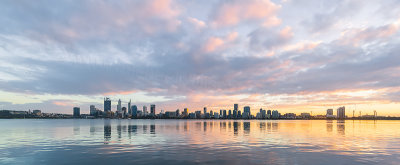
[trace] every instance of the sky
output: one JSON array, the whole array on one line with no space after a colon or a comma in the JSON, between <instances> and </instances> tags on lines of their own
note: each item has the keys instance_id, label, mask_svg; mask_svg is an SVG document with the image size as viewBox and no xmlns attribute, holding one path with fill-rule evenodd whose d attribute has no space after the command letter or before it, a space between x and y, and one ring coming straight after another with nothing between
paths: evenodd
<instances>
[{"instance_id":1,"label":"sky","mask_svg":"<svg viewBox=\"0 0 400 165\"><path fill-rule=\"evenodd\" d=\"M2 0L0 4L0 109L13 109L17 110L40 109L44 112L61 113L72 113L72 107L81 106L81 113L88 113L91 104L103 110L103 97L112 98L114 111L119 98L125 107L130 98L139 107L155 104L158 112L187 108L192 112L206 107L210 110L233 109L233 104L238 103L241 111L245 105L251 106L252 114L261 109L276 109L283 113L292 112L296 113L309 112L325 115L326 109L346 106L346 115L372 114L375 109L379 115L400 116L400 2L396 0L335 0L163 0L56 0Z\"/></svg>"}]
</instances>

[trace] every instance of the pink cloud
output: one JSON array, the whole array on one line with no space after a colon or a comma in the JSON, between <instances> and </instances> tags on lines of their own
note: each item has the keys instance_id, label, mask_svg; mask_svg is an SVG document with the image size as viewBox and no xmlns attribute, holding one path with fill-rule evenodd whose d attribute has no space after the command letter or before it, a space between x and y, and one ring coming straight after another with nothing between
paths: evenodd
<instances>
[{"instance_id":1,"label":"pink cloud","mask_svg":"<svg viewBox=\"0 0 400 165\"><path fill-rule=\"evenodd\" d=\"M238 33L236 32L231 32L223 38L219 37L210 37L206 42L203 47L203 51L207 53L212 52L219 50L225 49L227 46L227 44L234 42L237 38L238 37Z\"/></svg>"},{"instance_id":2,"label":"pink cloud","mask_svg":"<svg viewBox=\"0 0 400 165\"><path fill-rule=\"evenodd\" d=\"M244 20L263 20L263 22L270 22L270 25L275 25L280 24L279 19L275 16L277 10L279 10L280 6L273 3L268 0L253 0L251 1L236 1L224 3L221 7L217 9L216 15L213 21L213 25L218 26L216 27L222 26L226 26L235 25Z\"/></svg>"}]
</instances>

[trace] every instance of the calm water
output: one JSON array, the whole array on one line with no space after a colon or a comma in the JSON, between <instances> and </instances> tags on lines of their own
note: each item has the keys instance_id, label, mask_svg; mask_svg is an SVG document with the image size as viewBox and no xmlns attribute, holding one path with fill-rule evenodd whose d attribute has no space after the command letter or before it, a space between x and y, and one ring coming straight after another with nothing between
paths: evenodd
<instances>
[{"instance_id":1,"label":"calm water","mask_svg":"<svg viewBox=\"0 0 400 165\"><path fill-rule=\"evenodd\" d=\"M0 164L140 164L378 164L400 164L400 121L291 121L287 120L271 121L195 120L105 120L101 119L87 120L83 119L45 120L34 119L30 120L16 119L12 120L0 120Z\"/></svg>"}]
</instances>

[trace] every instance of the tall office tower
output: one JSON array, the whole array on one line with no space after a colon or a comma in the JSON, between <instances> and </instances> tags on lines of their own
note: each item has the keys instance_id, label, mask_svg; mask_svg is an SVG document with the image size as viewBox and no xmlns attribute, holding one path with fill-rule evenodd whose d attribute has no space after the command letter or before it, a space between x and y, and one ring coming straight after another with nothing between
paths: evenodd
<instances>
[{"instance_id":1,"label":"tall office tower","mask_svg":"<svg viewBox=\"0 0 400 165\"><path fill-rule=\"evenodd\" d=\"M270 118L271 118L272 115L271 110L268 110L267 113L267 117Z\"/></svg>"},{"instance_id":2,"label":"tall office tower","mask_svg":"<svg viewBox=\"0 0 400 165\"><path fill-rule=\"evenodd\" d=\"M76 117L80 117L80 107L74 107L73 110L73 116Z\"/></svg>"},{"instance_id":3,"label":"tall office tower","mask_svg":"<svg viewBox=\"0 0 400 165\"><path fill-rule=\"evenodd\" d=\"M333 116L333 109L327 109L326 114L326 116Z\"/></svg>"},{"instance_id":4,"label":"tall office tower","mask_svg":"<svg viewBox=\"0 0 400 165\"><path fill-rule=\"evenodd\" d=\"M155 104L152 104L150 108L150 114L153 116L155 116L156 113L156 109Z\"/></svg>"},{"instance_id":5,"label":"tall office tower","mask_svg":"<svg viewBox=\"0 0 400 165\"><path fill-rule=\"evenodd\" d=\"M121 101L119 98L117 108L117 112L121 113L122 109Z\"/></svg>"},{"instance_id":6,"label":"tall office tower","mask_svg":"<svg viewBox=\"0 0 400 165\"><path fill-rule=\"evenodd\" d=\"M238 110L233 110L233 116L231 117L236 118L237 118L238 114Z\"/></svg>"},{"instance_id":7,"label":"tall office tower","mask_svg":"<svg viewBox=\"0 0 400 165\"><path fill-rule=\"evenodd\" d=\"M143 116L147 116L148 115L147 108L146 106L143 106Z\"/></svg>"},{"instance_id":8,"label":"tall office tower","mask_svg":"<svg viewBox=\"0 0 400 165\"><path fill-rule=\"evenodd\" d=\"M276 119L277 119L281 116L279 116L279 112L277 110L273 110L272 113L272 114L271 118Z\"/></svg>"},{"instance_id":9,"label":"tall office tower","mask_svg":"<svg viewBox=\"0 0 400 165\"><path fill-rule=\"evenodd\" d=\"M345 107L343 106L344 107L339 107L337 110L337 118L340 119L345 119L346 115L345 117Z\"/></svg>"},{"instance_id":10,"label":"tall office tower","mask_svg":"<svg viewBox=\"0 0 400 165\"><path fill-rule=\"evenodd\" d=\"M95 106L96 105L90 105L90 114L91 116L95 116L97 112Z\"/></svg>"},{"instance_id":11,"label":"tall office tower","mask_svg":"<svg viewBox=\"0 0 400 165\"><path fill-rule=\"evenodd\" d=\"M180 110L178 108L175 113L175 116L178 117L180 116Z\"/></svg>"},{"instance_id":12,"label":"tall office tower","mask_svg":"<svg viewBox=\"0 0 400 165\"><path fill-rule=\"evenodd\" d=\"M244 113L243 111L244 114L242 115L245 115L250 118L251 114L250 107L249 106L245 106L244 109Z\"/></svg>"},{"instance_id":13,"label":"tall office tower","mask_svg":"<svg viewBox=\"0 0 400 165\"><path fill-rule=\"evenodd\" d=\"M238 104L234 104L234 112L235 110L238 111Z\"/></svg>"},{"instance_id":14,"label":"tall office tower","mask_svg":"<svg viewBox=\"0 0 400 165\"><path fill-rule=\"evenodd\" d=\"M188 108L184 108L183 115L185 117L187 117L189 115L188 110Z\"/></svg>"},{"instance_id":15,"label":"tall office tower","mask_svg":"<svg viewBox=\"0 0 400 165\"><path fill-rule=\"evenodd\" d=\"M221 117L223 114L223 110L221 109L219 114L220 114Z\"/></svg>"},{"instance_id":16,"label":"tall office tower","mask_svg":"<svg viewBox=\"0 0 400 165\"><path fill-rule=\"evenodd\" d=\"M104 98L104 112L111 112L111 102L110 98Z\"/></svg>"},{"instance_id":17,"label":"tall office tower","mask_svg":"<svg viewBox=\"0 0 400 165\"><path fill-rule=\"evenodd\" d=\"M135 118L137 117L137 112L138 110L136 105L133 105L132 108L132 117Z\"/></svg>"},{"instance_id":18,"label":"tall office tower","mask_svg":"<svg viewBox=\"0 0 400 165\"><path fill-rule=\"evenodd\" d=\"M128 114L131 115L132 114L131 103L131 98L130 101L128 103Z\"/></svg>"},{"instance_id":19,"label":"tall office tower","mask_svg":"<svg viewBox=\"0 0 400 165\"><path fill-rule=\"evenodd\" d=\"M228 117L231 118L232 116L232 111L230 109L228 112Z\"/></svg>"},{"instance_id":20,"label":"tall office tower","mask_svg":"<svg viewBox=\"0 0 400 165\"><path fill-rule=\"evenodd\" d=\"M207 112L207 107L205 107L203 109L205 115Z\"/></svg>"},{"instance_id":21,"label":"tall office tower","mask_svg":"<svg viewBox=\"0 0 400 165\"><path fill-rule=\"evenodd\" d=\"M122 110L121 110L123 117L125 117L127 113L127 108L126 107L122 107Z\"/></svg>"},{"instance_id":22,"label":"tall office tower","mask_svg":"<svg viewBox=\"0 0 400 165\"><path fill-rule=\"evenodd\" d=\"M214 114L212 110L210 110L210 116L214 117L213 116Z\"/></svg>"},{"instance_id":23,"label":"tall office tower","mask_svg":"<svg viewBox=\"0 0 400 165\"><path fill-rule=\"evenodd\" d=\"M266 117L266 110L262 110L261 113L262 118L265 119Z\"/></svg>"},{"instance_id":24,"label":"tall office tower","mask_svg":"<svg viewBox=\"0 0 400 165\"><path fill-rule=\"evenodd\" d=\"M223 110L223 118L226 118L227 116L227 111L225 110Z\"/></svg>"}]
</instances>

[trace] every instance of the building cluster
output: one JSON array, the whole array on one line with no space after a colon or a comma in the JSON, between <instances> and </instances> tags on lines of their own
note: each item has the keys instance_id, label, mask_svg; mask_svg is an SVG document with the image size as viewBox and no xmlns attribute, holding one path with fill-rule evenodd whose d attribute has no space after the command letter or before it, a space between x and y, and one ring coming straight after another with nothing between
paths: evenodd
<instances>
[{"instance_id":1,"label":"building cluster","mask_svg":"<svg viewBox=\"0 0 400 165\"><path fill-rule=\"evenodd\" d=\"M131 100L127 103L127 107L122 106L121 100L119 98L116 111L112 111L111 100L110 98L104 98L104 112L95 107L95 105L90 105L90 112L89 116L84 116L87 118L121 118L144 119L148 118L171 119L337 119L345 119L345 107L339 107L337 110L337 115L333 115L333 109L328 109L326 116L322 115L318 115L314 116L310 113L305 112L298 115L294 113L286 113L282 115L278 110L266 110L261 108L256 114L257 115L252 115L250 106L244 106L242 110L239 110L239 104L233 104L233 110L229 110L221 109L216 111L210 110L208 111L206 106L202 110L198 110L193 112L189 112L188 108L184 108L183 111L178 109L174 111L167 111L165 112L162 110L156 113L156 105L154 104L150 105L150 111L147 110L147 106L143 106L140 110L137 105L132 105ZM82 117L80 113L80 107L73 107L73 116L78 118Z\"/></svg>"},{"instance_id":2,"label":"building cluster","mask_svg":"<svg viewBox=\"0 0 400 165\"><path fill-rule=\"evenodd\" d=\"M138 119L347 119L345 108L344 106L337 108L336 115L334 115L334 109L326 109L326 115L317 115L313 116L312 113L304 112L299 115L292 113L288 113L282 114L277 111L279 110L267 110L260 108L256 115L252 115L250 106L244 106L242 110L239 110L239 104L233 104L233 110L228 110L222 109L214 111L212 110L208 110L206 106L202 110L198 110L193 112L189 112L188 108L184 108L183 111L178 109L173 111L167 111L161 110L156 114L156 104L151 104L149 110L146 105L139 107L136 105L132 105L131 99L128 103L126 107L122 105L120 98L118 101L116 110L112 112L112 102L110 98L104 98L103 111L99 109L94 105L89 105L89 114L81 114L80 107L73 107L73 115L52 113L42 113L41 110L23 111L1 110L0 113L0 118L116 118L121 119L125 118ZM383 116L377 116L376 110L373 115L365 115L361 116L361 111L359 117L354 117L354 110L352 118L365 119L376 118L386 118Z\"/></svg>"},{"instance_id":3,"label":"building cluster","mask_svg":"<svg viewBox=\"0 0 400 165\"><path fill-rule=\"evenodd\" d=\"M54 113L42 113L41 110L18 111L12 110L0 110L0 118L71 118L72 116L73 115Z\"/></svg>"}]
</instances>

